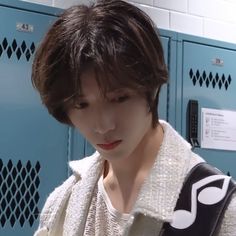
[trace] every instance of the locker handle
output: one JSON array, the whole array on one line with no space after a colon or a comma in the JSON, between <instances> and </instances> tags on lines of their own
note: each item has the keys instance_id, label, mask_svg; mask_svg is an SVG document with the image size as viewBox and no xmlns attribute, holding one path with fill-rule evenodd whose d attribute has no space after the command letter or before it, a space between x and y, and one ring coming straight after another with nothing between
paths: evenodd
<instances>
[{"instance_id":1,"label":"locker handle","mask_svg":"<svg viewBox=\"0 0 236 236\"><path fill-rule=\"evenodd\" d=\"M192 146L193 148L198 147L200 147L198 140L198 101L196 100L189 100L188 104L187 113L187 131L188 135L187 135L188 140Z\"/></svg>"}]
</instances>

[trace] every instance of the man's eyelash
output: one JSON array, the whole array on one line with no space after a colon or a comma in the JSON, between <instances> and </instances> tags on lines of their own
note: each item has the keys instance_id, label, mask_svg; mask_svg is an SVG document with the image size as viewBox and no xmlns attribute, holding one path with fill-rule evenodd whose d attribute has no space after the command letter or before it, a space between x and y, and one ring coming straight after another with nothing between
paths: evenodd
<instances>
[{"instance_id":1,"label":"man's eyelash","mask_svg":"<svg viewBox=\"0 0 236 236\"><path fill-rule=\"evenodd\" d=\"M111 100L114 100L116 102L121 103L127 100L128 98L129 100L129 96L127 95L122 95L124 96L119 96L116 98Z\"/></svg>"},{"instance_id":2,"label":"man's eyelash","mask_svg":"<svg viewBox=\"0 0 236 236\"><path fill-rule=\"evenodd\" d=\"M87 107L88 105L88 103L84 102L79 103L75 104L75 108L78 109L83 109Z\"/></svg>"}]
</instances>

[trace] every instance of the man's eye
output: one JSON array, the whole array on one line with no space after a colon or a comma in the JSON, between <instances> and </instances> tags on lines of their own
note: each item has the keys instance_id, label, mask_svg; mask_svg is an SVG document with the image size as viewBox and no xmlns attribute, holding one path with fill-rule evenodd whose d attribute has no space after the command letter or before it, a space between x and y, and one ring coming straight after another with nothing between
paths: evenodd
<instances>
[{"instance_id":1,"label":"man's eye","mask_svg":"<svg viewBox=\"0 0 236 236\"><path fill-rule=\"evenodd\" d=\"M75 108L78 109L83 109L87 107L88 105L88 103L84 102L79 103L75 104Z\"/></svg>"},{"instance_id":2,"label":"man's eye","mask_svg":"<svg viewBox=\"0 0 236 236\"><path fill-rule=\"evenodd\" d=\"M123 96L118 96L117 98L113 99L115 102L121 103L129 99L129 96L125 95Z\"/></svg>"}]
</instances>

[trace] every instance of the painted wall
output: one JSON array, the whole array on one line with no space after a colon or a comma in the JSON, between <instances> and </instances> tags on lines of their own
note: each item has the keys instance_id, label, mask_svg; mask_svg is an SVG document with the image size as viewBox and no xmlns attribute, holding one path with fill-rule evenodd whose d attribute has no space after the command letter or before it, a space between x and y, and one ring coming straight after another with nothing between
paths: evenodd
<instances>
[{"instance_id":1,"label":"painted wall","mask_svg":"<svg viewBox=\"0 0 236 236\"><path fill-rule=\"evenodd\" d=\"M149 14L159 28L167 29L190 34L211 38L228 42L236 43L236 0L132 0L131 2L133 3ZM87 4L92 0L27 0L25 1L38 3L61 8L66 8L74 4L82 3Z\"/></svg>"}]
</instances>

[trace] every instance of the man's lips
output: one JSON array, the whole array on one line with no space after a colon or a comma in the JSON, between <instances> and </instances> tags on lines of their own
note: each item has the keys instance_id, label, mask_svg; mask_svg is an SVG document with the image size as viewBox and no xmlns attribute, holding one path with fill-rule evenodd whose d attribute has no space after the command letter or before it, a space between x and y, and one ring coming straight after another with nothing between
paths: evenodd
<instances>
[{"instance_id":1,"label":"man's lips","mask_svg":"<svg viewBox=\"0 0 236 236\"><path fill-rule=\"evenodd\" d=\"M99 147L105 150L109 150L113 149L119 145L122 141L123 140L119 140L109 143L101 144L97 144Z\"/></svg>"}]
</instances>

